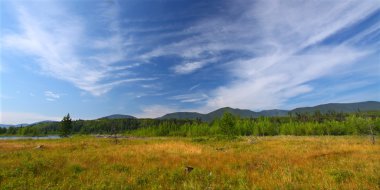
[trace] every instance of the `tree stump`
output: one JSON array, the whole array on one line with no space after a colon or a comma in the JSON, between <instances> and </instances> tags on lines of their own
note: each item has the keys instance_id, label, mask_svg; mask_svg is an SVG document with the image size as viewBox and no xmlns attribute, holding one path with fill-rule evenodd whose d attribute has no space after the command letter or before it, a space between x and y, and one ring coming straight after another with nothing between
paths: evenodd
<instances>
[{"instance_id":1,"label":"tree stump","mask_svg":"<svg viewBox=\"0 0 380 190\"><path fill-rule=\"evenodd\" d=\"M188 174L194 169L193 167L189 166L185 166L185 173Z\"/></svg>"}]
</instances>

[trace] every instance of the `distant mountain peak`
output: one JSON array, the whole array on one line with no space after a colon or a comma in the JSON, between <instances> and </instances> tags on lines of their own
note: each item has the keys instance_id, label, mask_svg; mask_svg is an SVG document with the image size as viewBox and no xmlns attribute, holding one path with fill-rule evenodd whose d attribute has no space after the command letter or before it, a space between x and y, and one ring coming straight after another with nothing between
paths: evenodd
<instances>
[{"instance_id":1,"label":"distant mountain peak","mask_svg":"<svg viewBox=\"0 0 380 190\"><path fill-rule=\"evenodd\" d=\"M308 107L302 107L291 110L283 110L279 109L263 110L259 112L255 112L248 109L243 109L227 107L220 108L209 113L205 114L194 112L177 112L166 114L158 119L193 119L200 118L204 121L211 121L216 118L220 118L224 113L224 112L228 112L238 116L242 118L254 118L262 116L287 116L289 112L310 112L308 113L314 112L318 110L322 112L332 111L341 112L347 112L345 113L355 112L359 110L362 111L373 111L380 110L380 102L374 101L365 101L367 102L347 103L331 103Z\"/></svg>"},{"instance_id":2,"label":"distant mountain peak","mask_svg":"<svg viewBox=\"0 0 380 190\"><path fill-rule=\"evenodd\" d=\"M365 102L345 103L331 103L323 104L315 106L307 107L302 107L291 110L291 112L306 112L311 113L317 111L319 111L323 113L330 111L340 112L349 113L360 111L375 111L380 110L380 102L374 101L365 101Z\"/></svg>"},{"instance_id":3,"label":"distant mountain peak","mask_svg":"<svg viewBox=\"0 0 380 190\"><path fill-rule=\"evenodd\" d=\"M129 115L117 114L113 114L111 115L99 118L100 119L124 119L131 118L129 119L135 118L136 118L136 117Z\"/></svg>"},{"instance_id":4,"label":"distant mountain peak","mask_svg":"<svg viewBox=\"0 0 380 190\"><path fill-rule=\"evenodd\" d=\"M376 101L364 101L366 102L346 103L330 103L307 107L301 107L290 110L273 109L269 110L263 110L258 112L252 111L248 109L243 109L227 107L220 108L211 112L205 114L194 112L179 112L169 113L163 116L155 119L200 119L203 121L213 121L214 119L222 117L225 112L229 112L241 118L256 118L262 116L266 116L270 117L275 116L287 116L289 112L292 113L313 113L318 110L323 113L330 111L349 113L360 111L380 111L380 102ZM116 114L106 116L98 119L122 119L137 118L130 115ZM16 127L32 125L41 123L60 122L58 121L48 121L42 121L31 124L24 124L12 125L0 124L0 127Z\"/></svg>"}]
</instances>

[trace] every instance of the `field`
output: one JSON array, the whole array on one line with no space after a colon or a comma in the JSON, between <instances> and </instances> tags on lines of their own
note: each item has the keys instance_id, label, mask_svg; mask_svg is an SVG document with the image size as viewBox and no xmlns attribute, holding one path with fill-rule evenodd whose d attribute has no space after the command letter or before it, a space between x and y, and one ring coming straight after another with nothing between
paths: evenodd
<instances>
[{"instance_id":1,"label":"field","mask_svg":"<svg viewBox=\"0 0 380 190\"><path fill-rule=\"evenodd\" d=\"M210 138L136 138L120 139L117 145L112 139L98 138L87 136L77 136L72 138L49 140L0 140L0 189L380 189L380 146L379 142L372 146L368 136L346 136L336 137L330 136L308 137L283 136L254 138L250 137L243 137L235 139ZM193 171L185 171L186 166L194 167ZM42 144L42 148L35 148Z\"/></svg>"}]
</instances>

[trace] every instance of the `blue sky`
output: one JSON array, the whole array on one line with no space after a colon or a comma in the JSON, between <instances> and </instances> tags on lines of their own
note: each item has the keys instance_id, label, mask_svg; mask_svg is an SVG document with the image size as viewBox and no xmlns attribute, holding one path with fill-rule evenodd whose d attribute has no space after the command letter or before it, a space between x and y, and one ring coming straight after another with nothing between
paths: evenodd
<instances>
[{"instance_id":1,"label":"blue sky","mask_svg":"<svg viewBox=\"0 0 380 190\"><path fill-rule=\"evenodd\" d=\"M286 109L332 102L354 102L380 99L380 0L293 1L271 0L198 1L166 0L134 0L120 1L112 0L92 1L88 0L76 1L15 1L1 0L1 47L1 63L0 67L1 81L0 105L1 109L0 123L28 123L47 119L60 120L64 114L70 113L74 119L92 119L116 113L145 117L157 117L173 111L197 111L203 113L227 106L255 110L280 108Z\"/></svg>"}]
</instances>

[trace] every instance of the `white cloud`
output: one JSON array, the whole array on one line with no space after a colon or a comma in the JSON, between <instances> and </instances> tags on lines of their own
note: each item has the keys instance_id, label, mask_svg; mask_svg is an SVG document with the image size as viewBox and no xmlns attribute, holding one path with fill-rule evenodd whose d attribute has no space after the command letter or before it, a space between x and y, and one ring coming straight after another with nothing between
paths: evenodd
<instances>
[{"instance_id":1,"label":"white cloud","mask_svg":"<svg viewBox=\"0 0 380 190\"><path fill-rule=\"evenodd\" d=\"M195 85L191 87L190 87L189 91L192 91L200 86L200 84L197 84Z\"/></svg>"},{"instance_id":2,"label":"white cloud","mask_svg":"<svg viewBox=\"0 0 380 190\"><path fill-rule=\"evenodd\" d=\"M175 66L171 68L176 74L189 74L194 72L204 67L208 64L212 63L218 60L218 56L217 58L216 56L211 58L205 59L201 59L198 61L190 61L192 62L187 61L181 64L175 65Z\"/></svg>"},{"instance_id":3,"label":"white cloud","mask_svg":"<svg viewBox=\"0 0 380 190\"><path fill-rule=\"evenodd\" d=\"M177 100L183 103L193 103L205 101L208 97L206 94L202 93L193 93L189 94L183 94L170 97L168 99Z\"/></svg>"},{"instance_id":4,"label":"white cloud","mask_svg":"<svg viewBox=\"0 0 380 190\"><path fill-rule=\"evenodd\" d=\"M47 101L55 101L59 99L60 98L60 94L49 91L45 91L44 94Z\"/></svg>"},{"instance_id":5,"label":"white cloud","mask_svg":"<svg viewBox=\"0 0 380 190\"><path fill-rule=\"evenodd\" d=\"M157 56L172 54L179 56L186 60L198 60L194 62L185 62L173 67L173 71L178 74L187 74L195 71L206 65L208 59L219 57L225 51L232 51L242 53L244 57L230 60L226 66L230 71L232 81L225 85L211 91L206 106L199 108L206 111L226 106L255 109L277 108L282 106L289 99L308 93L313 93L316 89L310 82L321 79L337 72L347 72L353 67L347 67L375 51L374 47L356 48L355 43L379 31L378 23L341 44L319 45L322 41L362 20L380 8L378 1L363 1L359 0L347 1L298 1L264 0L251 3L244 1L236 1L230 2L231 12L241 16L229 17L229 14L204 19L182 33L192 34L194 35L181 41L159 47L141 57L147 59Z\"/></svg>"},{"instance_id":6,"label":"white cloud","mask_svg":"<svg viewBox=\"0 0 380 190\"><path fill-rule=\"evenodd\" d=\"M159 34L153 33L139 40L124 37L128 31L121 31L118 15L120 11L117 4L103 3L100 8L104 14L100 16L106 29L110 36L99 38L86 36L86 21L74 14L67 14L66 10L54 9L45 15L44 11L22 8L18 8L19 18L23 32L19 34L6 34L2 40L7 47L12 47L28 53L37 58L43 71L54 77L71 82L79 88L94 95L104 94L116 86L129 82L152 80L155 78L139 78L125 79L130 75L126 70L147 62L154 57L173 55L181 58L179 64L169 69L178 75L191 74L213 63L213 65L222 64L224 69L228 69L230 82L199 96L185 94L170 98L182 102L192 102L207 101L206 105L198 110L209 110L226 106L255 109L260 109L280 107L291 98L318 91L312 82L337 73L349 73L355 68L349 66L377 50L380 44L374 41L375 46L357 48L355 45L363 41L368 41L380 32L379 21L339 44L320 45L319 43L359 22L380 8L378 0L326 1L261 0L255 1L236 0L227 2L226 11L216 17L207 17L194 23L191 27L178 31ZM143 115L152 115L179 108L174 106L153 105L143 108ZM140 63L117 67L116 64L129 58ZM228 57L228 63L224 63L225 52L235 52L237 57ZM82 50L94 50L95 53L85 56L78 55ZM129 54L129 48L142 49L141 54ZM165 44L168 40L164 40L174 36L177 37L174 43ZM149 89L155 85L142 85L141 87ZM151 41L154 41L160 45L152 47ZM367 70L370 74L377 71ZM193 91L197 86L189 88ZM144 94L138 97L150 95Z\"/></svg>"},{"instance_id":7,"label":"white cloud","mask_svg":"<svg viewBox=\"0 0 380 190\"><path fill-rule=\"evenodd\" d=\"M293 97L313 91L313 86L307 83L313 80L320 78L329 74L333 74L345 65L351 63L368 53L365 51L360 51L344 47L337 47L337 48L325 50L318 49L313 51L309 54L288 56L274 63L264 60L272 60L271 58L246 60L241 62L236 65L236 69L232 72L240 79L224 87L220 87L213 92L213 98L208 101L207 108L212 109L224 106L230 106L242 108L267 109L281 107L286 100Z\"/></svg>"},{"instance_id":8,"label":"white cloud","mask_svg":"<svg viewBox=\"0 0 380 190\"><path fill-rule=\"evenodd\" d=\"M174 72L178 74L188 74L193 72L201 68L205 65L206 65L206 62L202 61L197 61L195 62L191 62L178 65L177 65L174 67L173 68Z\"/></svg>"},{"instance_id":9,"label":"white cloud","mask_svg":"<svg viewBox=\"0 0 380 190\"><path fill-rule=\"evenodd\" d=\"M161 84L157 83L153 83L151 84L142 84L141 87L146 89L161 90L162 90L162 88Z\"/></svg>"},{"instance_id":10,"label":"white cloud","mask_svg":"<svg viewBox=\"0 0 380 190\"><path fill-rule=\"evenodd\" d=\"M243 108L264 109L280 107L290 98L314 91L313 86L308 83L346 68L346 64L351 64L363 57L370 54L371 50L356 48L349 44L341 45L319 46L299 52L304 48L315 44L325 39L336 32L351 25L364 18L380 6L373 1L328 2L320 1L309 1L300 3L291 1L259 1L253 8L248 11L246 16L255 19L260 23L257 35L261 36L257 43L262 50L252 59L233 61L232 75L237 77L236 81L215 90L205 109L211 109L226 106L231 106Z\"/></svg>"},{"instance_id":11,"label":"white cloud","mask_svg":"<svg viewBox=\"0 0 380 190\"><path fill-rule=\"evenodd\" d=\"M109 23L109 29L110 37L105 39L100 39L86 36L90 29L85 27L91 20L86 20L68 11L58 3L46 2L33 7L29 4L19 4L15 3L15 9L22 33L4 34L2 40L4 47L11 48L27 53L32 56L35 57L44 74L50 75L55 78L67 81L75 85L75 86L96 96L104 94L116 86L126 82L139 81L142 79L129 79L125 80L126 76L121 74L115 75L115 71L122 72L130 66L121 68L113 65L122 60L126 59L126 53L123 49L123 45L125 41L121 35L117 20L118 18L118 9L117 5L109 5L101 7L103 15L98 16L103 18L107 29L106 23ZM58 10L56 11L45 11L45 9L50 10ZM139 65L132 64L134 67ZM115 79L116 75L120 77ZM85 54L82 52L90 52Z\"/></svg>"},{"instance_id":12,"label":"white cloud","mask_svg":"<svg viewBox=\"0 0 380 190\"><path fill-rule=\"evenodd\" d=\"M32 123L40 121L47 120L59 121L62 118L60 117L54 116L50 116L39 114L34 113L16 112L0 112L0 123L5 124L15 124L28 123Z\"/></svg>"}]
</instances>

